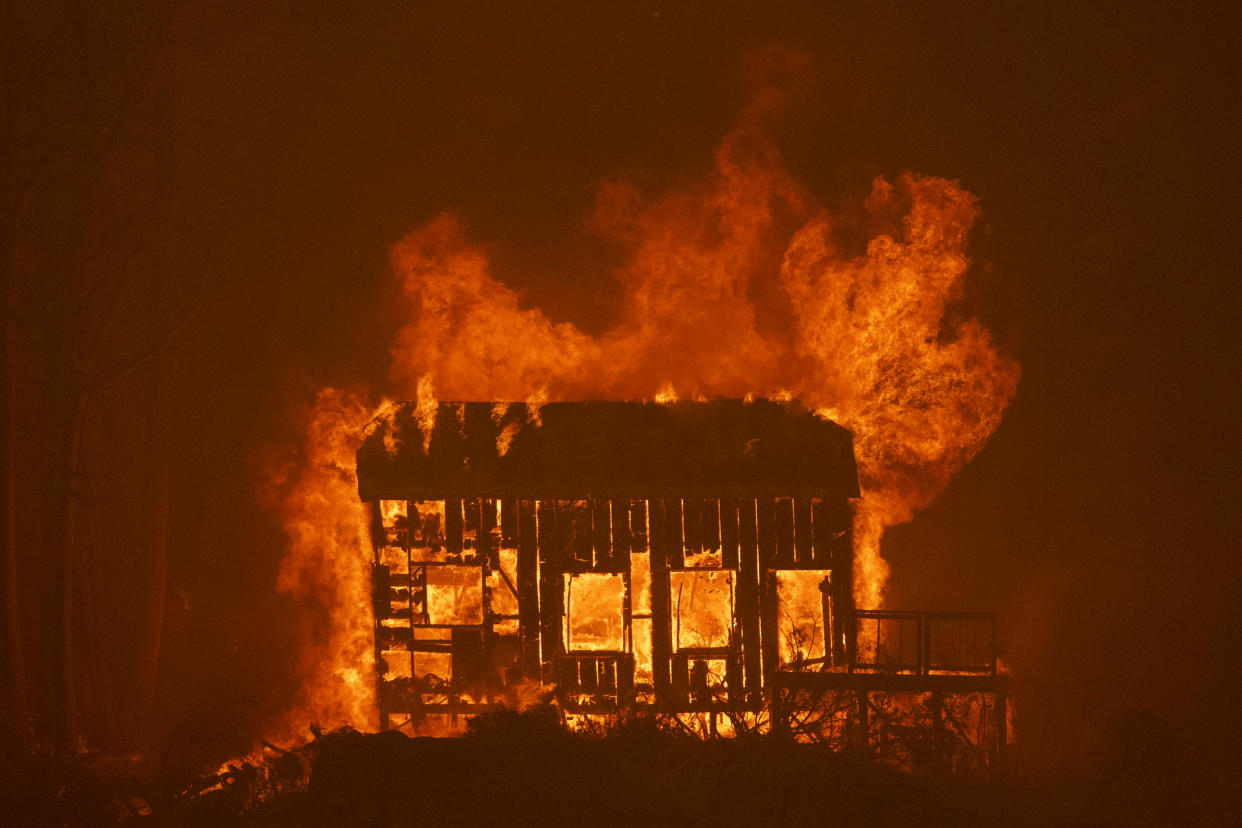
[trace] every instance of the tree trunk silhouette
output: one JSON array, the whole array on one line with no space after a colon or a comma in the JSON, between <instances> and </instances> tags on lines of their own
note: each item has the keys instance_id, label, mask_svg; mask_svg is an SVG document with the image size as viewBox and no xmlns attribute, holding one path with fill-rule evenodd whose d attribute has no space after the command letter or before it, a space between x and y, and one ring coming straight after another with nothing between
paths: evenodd
<instances>
[{"instance_id":1,"label":"tree trunk silhouette","mask_svg":"<svg viewBox=\"0 0 1242 828\"><path fill-rule=\"evenodd\" d=\"M11 72L5 71L0 86L0 154L3 158L4 222L0 244L4 270L0 293L0 346L3 350L2 371L0 378L0 432L3 472L0 495L0 537L2 560L4 619L7 632L0 666L8 680L4 681L6 720L12 732L3 733L4 743L24 741L31 725L26 667L22 640L23 621L21 610L16 522L16 397L17 341L14 315L16 308L16 235L23 213L26 193L19 180L16 156L17 136L13 118L17 94ZM8 57L14 36L12 4L4 1L0 6L0 53Z\"/></svg>"},{"instance_id":2,"label":"tree trunk silhouette","mask_svg":"<svg viewBox=\"0 0 1242 828\"><path fill-rule=\"evenodd\" d=\"M138 680L138 714L140 718L140 743L144 749L151 747L154 739L155 700L162 642L167 581L167 550L170 498L170 444L171 440L173 367L171 357L162 354L157 360L149 438L151 449L150 553L147 601L143 623Z\"/></svg>"}]
</instances>

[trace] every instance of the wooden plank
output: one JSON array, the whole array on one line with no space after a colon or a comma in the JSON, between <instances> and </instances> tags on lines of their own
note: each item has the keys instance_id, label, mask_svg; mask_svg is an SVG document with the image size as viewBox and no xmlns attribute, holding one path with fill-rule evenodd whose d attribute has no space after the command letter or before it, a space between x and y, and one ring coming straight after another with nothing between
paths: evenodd
<instances>
[{"instance_id":1,"label":"wooden plank","mask_svg":"<svg viewBox=\"0 0 1242 828\"><path fill-rule=\"evenodd\" d=\"M686 498L682 502L683 556L695 556L703 550L702 525L702 500L698 498Z\"/></svg>"},{"instance_id":2,"label":"wooden plank","mask_svg":"<svg viewBox=\"0 0 1242 828\"><path fill-rule=\"evenodd\" d=\"M501 541L502 548L513 549L517 548L518 526L518 500L508 499L499 502Z\"/></svg>"},{"instance_id":3,"label":"wooden plank","mask_svg":"<svg viewBox=\"0 0 1242 828\"><path fill-rule=\"evenodd\" d=\"M616 671L616 662L611 659L600 659L596 661L599 674L598 688L600 693L615 693L617 688Z\"/></svg>"},{"instance_id":4,"label":"wooden plank","mask_svg":"<svg viewBox=\"0 0 1242 828\"><path fill-rule=\"evenodd\" d=\"M739 569L739 559L738 534L739 530L738 515L738 500L731 498L724 498L719 501L718 509L719 513L720 541L723 569Z\"/></svg>"},{"instance_id":5,"label":"wooden plank","mask_svg":"<svg viewBox=\"0 0 1242 828\"><path fill-rule=\"evenodd\" d=\"M670 691L670 700L674 706L683 707L689 703L689 656L684 652L678 652L672 656L672 663Z\"/></svg>"},{"instance_id":6,"label":"wooden plank","mask_svg":"<svg viewBox=\"0 0 1242 828\"><path fill-rule=\"evenodd\" d=\"M791 498L780 498L775 501L775 568L791 568L795 565L794 548L794 536L793 503Z\"/></svg>"},{"instance_id":7,"label":"wooden plank","mask_svg":"<svg viewBox=\"0 0 1242 828\"><path fill-rule=\"evenodd\" d=\"M830 524L830 511L827 503L821 498L811 498L812 539L812 560L817 568L831 568L832 536Z\"/></svg>"},{"instance_id":8,"label":"wooden plank","mask_svg":"<svg viewBox=\"0 0 1242 828\"><path fill-rule=\"evenodd\" d=\"M478 506L478 539L477 543L481 558L487 561L489 567L495 569L499 567L499 540L498 533L494 531L497 526L497 500L481 498L477 500Z\"/></svg>"},{"instance_id":9,"label":"wooden plank","mask_svg":"<svg viewBox=\"0 0 1242 828\"><path fill-rule=\"evenodd\" d=\"M752 499L738 500L738 546L739 568L737 602L741 623L742 651L745 685L749 701L753 704L760 704L762 688L759 595L759 565L757 549L756 502Z\"/></svg>"},{"instance_id":10,"label":"wooden plank","mask_svg":"<svg viewBox=\"0 0 1242 828\"><path fill-rule=\"evenodd\" d=\"M469 498L462 501L463 507L463 550L468 549L472 546L481 557L485 557L485 543L481 523L481 498ZM473 544L470 542L473 535Z\"/></svg>"},{"instance_id":11,"label":"wooden plank","mask_svg":"<svg viewBox=\"0 0 1242 828\"><path fill-rule=\"evenodd\" d=\"M681 498L665 498L660 501L663 509L662 530L662 544L667 568L671 571L680 571L684 569L683 505Z\"/></svg>"},{"instance_id":12,"label":"wooden plank","mask_svg":"<svg viewBox=\"0 0 1242 828\"><path fill-rule=\"evenodd\" d=\"M719 550L721 546L720 509L720 500L715 498L706 498L701 501L701 530L700 541L703 549L709 551Z\"/></svg>"},{"instance_id":13,"label":"wooden plank","mask_svg":"<svg viewBox=\"0 0 1242 828\"><path fill-rule=\"evenodd\" d=\"M794 558L797 566L809 568L813 566L812 521L810 498L805 497L798 497L793 499L793 510Z\"/></svg>"},{"instance_id":14,"label":"wooden plank","mask_svg":"<svg viewBox=\"0 0 1242 828\"><path fill-rule=\"evenodd\" d=\"M631 548L630 515L630 501L623 499L615 499L610 502L612 521L612 571L622 572L629 570L629 556Z\"/></svg>"},{"instance_id":15,"label":"wooden plank","mask_svg":"<svg viewBox=\"0 0 1242 828\"><path fill-rule=\"evenodd\" d=\"M646 492L658 496L772 496L797 494L858 497L857 476L849 432L795 405L734 400L666 405L628 402L549 403L543 406L540 425L524 424L503 457L497 451L491 403L442 403L438 408L429 452L425 452L415 403L408 403L393 414L392 428L375 429L358 452L359 499L398 498L409 499L476 496L519 498L538 492L550 497L572 497L594 492ZM457 424L464 411L465 435ZM397 452L391 452L392 437L398 438Z\"/></svg>"},{"instance_id":16,"label":"wooden plank","mask_svg":"<svg viewBox=\"0 0 1242 828\"><path fill-rule=\"evenodd\" d=\"M555 666L564 649L562 632L564 621L563 569L560 558L558 525L559 515L554 501L539 501L537 542L540 567L539 573L541 674L545 683L555 681Z\"/></svg>"},{"instance_id":17,"label":"wooden plank","mask_svg":"<svg viewBox=\"0 0 1242 828\"><path fill-rule=\"evenodd\" d=\"M617 691L619 701L623 704L633 695L634 685L635 660L633 654L623 654L617 659Z\"/></svg>"},{"instance_id":18,"label":"wooden plank","mask_svg":"<svg viewBox=\"0 0 1242 828\"><path fill-rule=\"evenodd\" d=\"M849 502L843 499L820 499L816 505L813 517L817 560L824 560L827 566L836 567L852 554L852 523L853 517Z\"/></svg>"},{"instance_id":19,"label":"wooden plank","mask_svg":"<svg viewBox=\"0 0 1242 828\"><path fill-rule=\"evenodd\" d=\"M832 566L834 608L837 628L844 633L844 644L839 644L838 663L853 664L856 657L856 642L855 607L853 591L854 575L853 571L854 559L852 540L852 510L848 502L842 499L835 504L829 504L831 518L830 527L842 527L833 532L833 543L831 556Z\"/></svg>"},{"instance_id":20,"label":"wooden plank","mask_svg":"<svg viewBox=\"0 0 1242 828\"><path fill-rule=\"evenodd\" d=\"M778 601L775 571L777 553L776 504L774 500L765 498L756 501L757 540L759 564L759 601L764 687L770 701L773 678L779 666L779 650Z\"/></svg>"},{"instance_id":21,"label":"wooden plank","mask_svg":"<svg viewBox=\"0 0 1242 828\"><path fill-rule=\"evenodd\" d=\"M658 703L668 704L670 688L670 665L671 649L670 626L670 592L668 558L670 545L668 513L681 511L666 508L669 504L677 501L649 500L651 534L650 541L652 620L652 642L653 682ZM680 531L675 541L680 546Z\"/></svg>"},{"instance_id":22,"label":"wooden plank","mask_svg":"<svg viewBox=\"0 0 1242 828\"><path fill-rule=\"evenodd\" d=\"M610 502L606 499L600 498L592 500L592 543L593 549L592 568L599 571L612 571L612 548Z\"/></svg>"},{"instance_id":23,"label":"wooden plank","mask_svg":"<svg viewBox=\"0 0 1242 828\"><path fill-rule=\"evenodd\" d=\"M631 539L630 548L632 553L645 553L649 551L649 537L648 500L630 500L630 507L629 534Z\"/></svg>"},{"instance_id":24,"label":"wooden plank","mask_svg":"<svg viewBox=\"0 0 1242 828\"><path fill-rule=\"evenodd\" d=\"M518 555L517 564L517 580L519 607L519 628L522 645L521 660L523 676L535 681L540 681L540 619L538 581L538 555L536 513L536 502L532 500L516 501L515 518Z\"/></svg>"},{"instance_id":25,"label":"wooden plank","mask_svg":"<svg viewBox=\"0 0 1242 828\"><path fill-rule=\"evenodd\" d=\"M591 502L585 499L555 500L558 561L563 570L577 572L590 570L593 564L593 519Z\"/></svg>"},{"instance_id":26,"label":"wooden plank","mask_svg":"<svg viewBox=\"0 0 1242 828\"><path fill-rule=\"evenodd\" d=\"M445 503L445 534L446 552L450 555L461 556L463 548L463 514L462 501L458 499L447 499Z\"/></svg>"}]
</instances>

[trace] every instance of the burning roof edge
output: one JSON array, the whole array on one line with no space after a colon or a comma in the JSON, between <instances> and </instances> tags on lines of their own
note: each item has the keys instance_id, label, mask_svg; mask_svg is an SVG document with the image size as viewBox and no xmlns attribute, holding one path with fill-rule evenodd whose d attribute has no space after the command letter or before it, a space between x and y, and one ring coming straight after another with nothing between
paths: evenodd
<instances>
[{"instance_id":1,"label":"burning roof edge","mask_svg":"<svg viewBox=\"0 0 1242 828\"><path fill-rule=\"evenodd\" d=\"M399 404L389 417L377 421L357 454L359 495L362 500L474 497L544 499L595 496L642 497L679 496L770 496L859 497L851 432L793 402L718 400L674 403L596 401L547 403L535 410L522 403L440 402L429 435L425 434L415 402Z\"/></svg>"}]
</instances>

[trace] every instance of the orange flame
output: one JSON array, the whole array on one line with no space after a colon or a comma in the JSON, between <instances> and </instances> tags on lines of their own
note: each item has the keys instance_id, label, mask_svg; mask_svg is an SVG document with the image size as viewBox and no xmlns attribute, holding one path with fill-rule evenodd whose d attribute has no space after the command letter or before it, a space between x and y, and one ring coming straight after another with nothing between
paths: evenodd
<instances>
[{"instance_id":1,"label":"orange flame","mask_svg":"<svg viewBox=\"0 0 1242 828\"><path fill-rule=\"evenodd\" d=\"M492 277L484 248L468 241L461 221L440 215L393 247L391 264L409 305L409 319L392 344L391 377L398 396L415 399L425 444L435 423L436 399L525 401L532 424L546 400L738 397L794 398L853 431L863 494L855 515L855 598L860 607L880 607L889 569L879 554L882 532L927 505L994 432L1017 387L1019 367L999 353L982 324L947 311L960 296L968 267L967 232L979 215L976 199L955 181L907 174L892 183L879 177L862 207L870 237L864 251L854 256L834 241L840 222L787 173L762 129L763 97L716 152L714 172L704 184L645 204L632 186L612 181L600 187L591 227L627 246L628 261L614 273L625 293L619 324L598 337L520 306L518 294ZM306 643L307 663L312 664L299 716L330 724L369 725L374 693L369 679L371 615L365 569L371 554L353 477L354 452L373 413L351 396L328 389L319 398L302 465L285 480L281 505L291 545L281 575L280 588L319 599L334 617L328 640Z\"/></svg>"},{"instance_id":2,"label":"orange flame","mask_svg":"<svg viewBox=\"0 0 1242 828\"><path fill-rule=\"evenodd\" d=\"M295 596L306 608L299 649L302 684L293 709L267 734L268 741L280 744L304 740L311 724L333 729L346 724L359 728L374 728L375 708L373 614L369 599L371 548L367 514L357 495L356 452L374 418L392 410L387 402L375 411L349 392L324 389L309 414L305 442L296 458L272 467L267 490L282 519L289 546L278 575L277 589Z\"/></svg>"},{"instance_id":3,"label":"orange flame","mask_svg":"<svg viewBox=\"0 0 1242 828\"><path fill-rule=\"evenodd\" d=\"M856 515L856 598L860 606L880 607L888 570L878 551L882 532L930 503L947 482L987 441L1017 388L1019 366L999 354L982 324L946 313L961 292L968 265L967 232L979 215L976 199L955 181L906 174L894 184L878 177L863 208L876 232L861 255L849 256L834 242L835 219L787 175L770 145L748 126L727 137L717 153L715 173L707 186L641 206L637 194L620 183L607 184L601 192L593 225L630 246L630 260L615 274L627 291L622 322L596 338L567 323L554 324L538 310L519 308L518 295L492 277L483 248L468 242L460 221L441 215L393 247L393 267L410 303L412 317L393 345L392 380L405 391L426 381L450 399L523 399L538 388L550 399L676 399L675 387L692 397L794 397L853 431L863 493ZM792 232L779 232L791 215L796 218Z\"/></svg>"}]
</instances>

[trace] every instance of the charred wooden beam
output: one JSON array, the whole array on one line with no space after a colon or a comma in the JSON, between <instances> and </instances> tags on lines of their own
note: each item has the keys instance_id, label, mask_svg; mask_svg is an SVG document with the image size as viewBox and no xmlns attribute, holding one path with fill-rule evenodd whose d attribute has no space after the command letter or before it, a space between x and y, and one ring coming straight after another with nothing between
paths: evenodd
<instances>
[{"instance_id":1,"label":"charred wooden beam","mask_svg":"<svg viewBox=\"0 0 1242 828\"><path fill-rule=\"evenodd\" d=\"M671 609L668 559L670 547L675 543L669 536L669 506L676 501L650 500L649 505L652 623L653 684L657 699L667 699L671 689L670 684L671 635L670 622ZM675 542L680 553L680 531Z\"/></svg>"},{"instance_id":2,"label":"charred wooden beam","mask_svg":"<svg viewBox=\"0 0 1242 828\"><path fill-rule=\"evenodd\" d=\"M793 523L794 558L798 567L810 567L814 565L812 529L811 500L807 497L796 497L792 501Z\"/></svg>"},{"instance_id":3,"label":"charred wooden beam","mask_svg":"<svg viewBox=\"0 0 1242 828\"><path fill-rule=\"evenodd\" d=\"M738 547L739 569L737 599L738 611L741 621L742 654L745 686L749 703L756 706L762 702L762 672L759 599L760 579L756 517L756 502L752 499L738 500Z\"/></svg>"},{"instance_id":4,"label":"charred wooden beam","mask_svg":"<svg viewBox=\"0 0 1242 828\"><path fill-rule=\"evenodd\" d=\"M757 499L756 504L757 543L760 581L760 601L759 605L762 646L762 662L765 693L770 701L772 682L779 666L779 606L775 568L777 553L776 502L771 499Z\"/></svg>"},{"instance_id":5,"label":"charred wooden beam","mask_svg":"<svg viewBox=\"0 0 1242 828\"><path fill-rule=\"evenodd\" d=\"M545 682L553 684L557 659L564 653L562 632L564 623L563 570L558 552L558 517L555 501L539 501L537 515L537 543L539 559L539 586L541 673Z\"/></svg>"},{"instance_id":6,"label":"charred wooden beam","mask_svg":"<svg viewBox=\"0 0 1242 828\"><path fill-rule=\"evenodd\" d=\"M540 613L538 567L538 546L536 505L534 500L516 500L516 520L517 572L519 608L519 629L521 641L521 661L523 676L534 681L540 681Z\"/></svg>"},{"instance_id":7,"label":"charred wooden beam","mask_svg":"<svg viewBox=\"0 0 1242 828\"><path fill-rule=\"evenodd\" d=\"M537 493L549 498L634 497L808 496L851 499L859 494L850 432L796 405L764 401L723 400L672 404L595 402L545 404L537 421L524 421L502 455L496 444L502 425L491 418L492 403L440 403L426 452L414 402L402 405L368 437L358 454L359 494L364 501L383 499L435 499L478 496L521 499Z\"/></svg>"}]
</instances>

